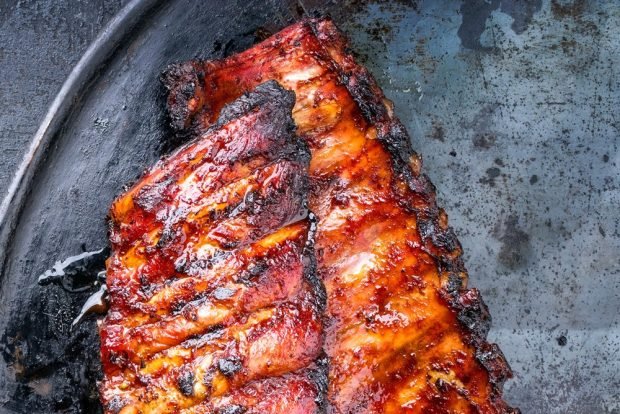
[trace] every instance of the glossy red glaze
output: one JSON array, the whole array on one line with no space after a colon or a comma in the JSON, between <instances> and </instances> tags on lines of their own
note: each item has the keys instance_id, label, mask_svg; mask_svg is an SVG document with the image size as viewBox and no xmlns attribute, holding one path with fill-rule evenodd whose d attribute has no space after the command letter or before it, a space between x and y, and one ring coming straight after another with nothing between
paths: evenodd
<instances>
[{"instance_id":1,"label":"glossy red glaze","mask_svg":"<svg viewBox=\"0 0 620 414\"><path fill-rule=\"evenodd\" d=\"M306 205L308 153L306 146L295 136L291 112L295 97L274 83L268 83L227 107L215 126L155 165L140 181L115 201L110 211L112 255L106 264L111 307L100 328L104 379L99 390L106 413L277 413L284 406L290 413L309 414L320 411L323 385L320 362L315 363L323 348L324 289L315 274L313 252L310 247L312 233Z\"/></svg>"},{"instance_id":2,"label":"glossy red glaze","mask_svg":"<svg viewBox=\"0 0 620 414\"><path fill-rule=\"evenodd\" d=\"M336 414L387 413L515 413L501 398L501 386L511 372L498 347L487 344L488 313L477 292L466 288L467 275L462 262L460 245L447 223L447 215L436 205L434 187L421 172L421 159L410 149L407 135L372 76L353 59L341 34L330 20L307 20L293 25L247 51L220 61L193 61L173 66L166 72L164 82L169 89L168 104L173 127L186 134L199 134L214 123L224 105L266 80L275 80L297 94L293 114L298 130L311 149L310 176L310 208L319 217L316 246L319 273L326 286L328 323L325 350L329 358L328 412Z\"/></svg>"}]
</instances>

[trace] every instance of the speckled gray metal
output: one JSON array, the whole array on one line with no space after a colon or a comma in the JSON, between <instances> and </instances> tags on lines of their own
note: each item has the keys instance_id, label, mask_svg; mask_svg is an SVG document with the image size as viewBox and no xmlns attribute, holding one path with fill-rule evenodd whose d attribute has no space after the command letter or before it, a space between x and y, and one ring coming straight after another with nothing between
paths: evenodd
<instances>
[{"instance_id":1,"label":"speckled gray metal","mask_svg":"<svg viewBox=\"0 0 620 414\"><path fill-rule=\"evenodd\" d=\"M394 2L364 6L338 22L353 40L353 46L395 104L395 111L411 133L414 149L422 154L426 171L438 189L439 203L445 207L463 245L471 285L480 288L494 318L490 339L499 343L516 375L505 387L506 398L527 413L620 413L620 123L620 1L476 1L454 1Z\"/></svg>"},{"instance_id":2,"label":"speckled gray metal","mask_svg":"<svg viewBox=\"0 0 620 414\"><path fill-rule=\"evenodd\" d=\"M149 14L84 91L37 172L3 267L0 286L0 411L46 413L50 407L67 412L96 412L97 346L93 319L70 332L69 326L85 296L36 286L36 277L58 259L105 245L105 213L114 195L159 156L160 143L166 138L157 76L168 63L195 57L217 57L251 46L257 29L276 31L304 12L328 12L351 38L353 49L374 74L412 136L413 146L424 157L426 169L463 245L472 285L480 288L494 318L490 339L499 343L516 374L505 386L506 399L527 413L620 413L620 239L618 217L620 198L618 109L620 105L620 3L615 1L517 0L335 2L312 0L297 2L205 2L198 0L176 0Z\"/></svg>"}]
</instances>

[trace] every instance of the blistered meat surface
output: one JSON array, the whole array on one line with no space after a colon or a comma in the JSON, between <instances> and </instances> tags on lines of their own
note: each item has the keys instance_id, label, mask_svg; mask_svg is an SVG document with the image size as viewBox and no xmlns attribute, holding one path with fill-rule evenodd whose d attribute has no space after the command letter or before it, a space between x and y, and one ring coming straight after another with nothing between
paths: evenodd
<instances>
[{"instance_id":1,"label":"blistered meat surface","mask_svg":"<svg viewBox=\"0 0 620 414\"><path fill-rule=\"evenodd\" d=\"M297 94L293 114L299 133L311 149L309 207L317 216L316 253L319 273L327 291L326 353L329 359L328 412L336 414L389 413L515 413L502 399L502 384L512 373L498 346L485 341L491 319L477 289L469 289L459 242L448 225L446 213L436 205L434 187L421 171L421 158L410 149L409 137L371 75L353 59L341 34L329 19L300 21L243 53L218 61L193 61L171 66L162 78L169 92L168 105L171 122L181 136L195 136L213 124L226 104L265 80L275 80Z\"/></svg>"},{"instance_id":2,"label":"blistered meat surface","mask_svg":"<svg viewBox=\"0 0 620 414\"><path fill-rule=\"evenodd\" d=\"M325 292L316 275L312 244L313 223L307 209L309 152L306 145L296 135L291 113L295 96L271 81L220 110L217 122L149 170L135 185L115 200L110 212L112 255L107 263L107 281L110 294L110 309L100 328L104 380L99 388L105 413L184 413L251 414L279 413L308 414L322 411L325 392L325 363L322 359Z\"/></svg>"}]
</instances>

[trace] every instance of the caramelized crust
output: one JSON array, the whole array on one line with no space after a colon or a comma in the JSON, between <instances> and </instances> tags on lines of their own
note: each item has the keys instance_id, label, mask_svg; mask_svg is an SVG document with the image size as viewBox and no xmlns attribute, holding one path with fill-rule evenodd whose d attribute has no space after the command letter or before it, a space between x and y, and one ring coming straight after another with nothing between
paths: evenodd
<instances>
[{"instance_id":1,"label":"caramelized crust","mask_svg":"<svg viewBox=\"0 0 620 414\"><path fill-rule=\"evenodd\" d=\"M477 290L466 288L467 277L458 241L447 223L447 216L436 204L434 187L422 173L420 157L412 151L406 131L392 113L391 106L369 73L354 61L342 36L330 20L302 20L247 51L220 61L192 61L170 67L162 78L169 92L168 105L172 126L185 136L199 134L215 122L224 105L266 80L275 80L297 94L293 115L299 132L311 148L309 206L319 219L316 240L318 269L327 291L326 353L329 358L328 411L335 414L387 413L517 413L501 399L502 383L512 374L499 348L485 341L491 318Z\"/></svg>"},{"instance_id":2,"label":"caramelized crust","mask_svg":"<svg viewBox=\"0 0 620 414\"><path fill-rule=\"evenodd\" d=\"M307 210L309 152L295 135L291 112L295 96L270 81L221 110L218 122L149 170L142 179L113 203L110 214L112 253L106 268L111 307L100 328L104 379L100 388L105 413L278 413L282 406L292 413L309 414L320 412L326 379L325 364L317 361L323 349L324 289L316 276L312 244L312 219Z\"/></svg>"}]
</instances>

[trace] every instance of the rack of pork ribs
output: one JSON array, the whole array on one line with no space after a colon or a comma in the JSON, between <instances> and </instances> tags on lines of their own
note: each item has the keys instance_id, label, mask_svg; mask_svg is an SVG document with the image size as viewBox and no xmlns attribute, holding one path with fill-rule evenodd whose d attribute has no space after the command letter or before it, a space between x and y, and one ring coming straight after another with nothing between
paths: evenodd
<instances>
[{"instance_id":1,"label":"rack of pork ribs","mask_svg":"<svg viewBox=\"0 0 620 414\"><path fill-rule=\"evenodd\" d=\"M341 33L329 19L307 19L291 26L244 52L219 61L190 61L170 66L163 75L171 124L177 135L190 141L157 164L138 183L115 201L111 210L111 240L113 252L107 267L111 308L101 327L104 380L100 386L105 413L305 414L438 413L519 413L502 400L502 385L512 372L498 347L485 341L491 319L477 289L468 289L460 244L449 225L445 212L436 205L434 187L421 171L421 158L410 149L409 137L369 72L355 62Z\"/></svg>"}]
</instances>

